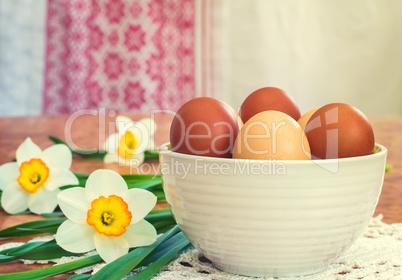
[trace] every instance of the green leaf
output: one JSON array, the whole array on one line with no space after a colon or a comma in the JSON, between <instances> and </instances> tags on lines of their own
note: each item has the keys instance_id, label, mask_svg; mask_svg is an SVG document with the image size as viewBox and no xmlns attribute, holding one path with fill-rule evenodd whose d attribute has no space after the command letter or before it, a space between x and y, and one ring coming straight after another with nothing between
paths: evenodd
<instances>
[{"instance_id":1,"label":"green leaf","mask_svg":"<svg viewBox=\"0 0 402 280\"><path fill-rule=\"evenodd\" d=\"M159 152L157 151L146 151L144 152L145 158L146 159L159 159Z\"/></svg>"},{"instance_id":2,"label":"green leaf","mask_svg":"<svg viewBox=\"0 0 402 280\"><path fill-rule=\"evenodd\" d=\"M12 249L8 251L7 255L14 256L18 256L33 250L34 249L46 243L45 241L40 241L42 242L29 242L20 246L13 248Z\"/></svg>"},{"instance_id":3,"label":"green leaf","mask_svg":"<svg viewBox=\"0 0 402 280\"><path fill-rule=\"evenodd\" d=\"M59 138L54 136L49 136L49 139L55 143L56 144L63 144L67 146L71 151L73 153L85 158L102 159L103 159L107 152L102 150L97 150L96 152L92 150L86 149L80 149L74 150L69 147L66 142L65 142ZM159 155L158 151L145 151L144 155L146 160L147 159L159 159Z\"/></svg>"},{"instance_id":4,"label":"green leaf","mask_svg":"<svg viewBox=\"0 0 402 280\"><path fill-rule=\"evenodd\" d=\"M172 219L173 220L162 221L158 221L153 223L153 225L158 232L159 233L166 231L162 229L164 229L170 226L176 225L176 222Z\"/></svg>"},{"instance_id":5,"label":"green leaf","mask_svg":"<svg viewBox=\"0 0 402 280\"><path fill-rule=\"evenodd\" d=\"M45 233L50 233L54 234L56 228L67 219L52 219L50 220L45 220L35 221L24 223L4 229L0 231L0 238L17 237L26 236Z\"/></svg>"},{"instance_id":6,"label":"green leaf","mask_svg":"<svg viewBox=\"0 0 402 280\"><path fill-rule=\"evenodd\" d=\"M23 212L19 212L12 215L25 215L32 214L32 212L28 211L21 211Z\"/></svg>"},{"instance_id":7,"label":"green leaf","mask_svg":"<svg viewBox=\"0 0 402 280\"><path fill-rule=\"evenodd\" d=\"M60 217L64 216L64 213L62 212L55 212L51 213L44 213L40 215L47 218Z\"/></svg>"},{"instance_id":8,"label":"green leaf","mask_svg":"<svg viewBox=\"0 0 402 280\"><path fill-rule=\"evenodd\" d=\"M136 188L147 189L159 186L162 186L162 182L161 179L156 180L143 181L132 183L128 183L128 187L129 189Z\"/></svg>"},{"instance_id":9,"label":"green leaf","mask_svg":"<svg viewBox=\"0 0 402 280\"><path fill-rule=\"evenodd\" d=\"M63 144L67 146L70 150L70 151L74 151L66 144L68 143L65 142L59 138L54 136L48 136L50 140L54 142L56 144Z\"/></svg>"},{"instance_id":10,"label":"green leaf","mask_svg":"<svg viewBox=\"0 0 402 280\"><path fill-rule=\"evenodd\" d=\"M160 209L158 210L154 210L149 213L145 218L148 222L153 223L160 221L169 220L173 220L173 216L169 209Z\"/></svg>"},{"instance_id":11,"label":"green leaf","mask_svg":"<svg viewBox=\"0 0 402 280\"><path fill-rule=\"evenodd\" d=\"M165 193L161 190L150 190L156 197L157 195L157 202L166 202L166 200Z\"/></svg>"},{"instance_id":12,"label":"green leaf","mask_svg":"<svg viewBox=\"0 0 402 280\"><path fill-rule=\"evenodd\" d=\"M79 179L87 179L89 176L89 174L78 173L74 173L75 176Z\"/></svg>"},{"instance_id":13,"label":"green leaf","mask_svg":"<svg viewBox=\"0 0 402 280\"><path fill-rule=\"evenodd\" d=\"M31 271L0 275L0 280L32 280L41 279L49 277L63 273L100 262L102 260L99 255L95 255L67 263L57 265L50 267L45 268ZM107 278L102 278L105 279Z\"/></svg>"},{"instance_id":14,"label":"green leaf","mask_svg":"<svg viewBox=\"0 0 402 280\"><path fill-rule=\"evenodd\" d=\"M138 187L138 188L147 186L151 187L155 186L162 185L161 177L158 173L158 175L148 174L124 174L126 175L121 175L126 182L129 186L129 188ZM85 186L86 181L89 176L89 174L76 173L73 174L79 179L79 185L81 186ZM65 186L61 188L70 188L70 186ZM143 182L144 185L139 184ZM138 184L136 187L135 184Z\"/></svg>"},{"instance_id":15,"label":"green leaf","mask_svg":"<svg viewBox=\"0 0 402 280\"><path fill-rule=\"evenodd\" d=\"M161 236L152 244L148 246L144 247L140 247L133 250L127 254L110 263L105 266L89 279L97 280L98 279L119 280L127 274L133 269L148 255L160 244L164 241L170 238L181 230L176 226L170 231Z\"/></svg>"},{"instance_id":16,"label":"green leaf","mask_svg":"<svg viewBox=\"0 0 402 280\"><path fill-rule=\"evenodd\" d=\"M55 240L50 240L52 241L44 242L43 244L36 247L31 250L18 255L19 260L20 259L37 260L45 260L59 258L66 256L72 256L77 255L76 253L72 253L65 250L58 245ZM12 251L7 254L13 254L15 252Z\"/></svg>"},{"instance_id":17,"label":"green leaf","mask_svg":"<svg viewBox=\"0 0 402 280\"><path fill-rule=\"evenodd\" d=\"M78 254L69 252L63 249L58 245L54 239L49 241L33 242L29 242L20 246L4 250L0 252L0 262L6 262L11 261L16 259L39 260L46 260L64 257L65 256L73 256Z\"/></svg>"},{"instance_id":18,"label":"green leaf","mask_svg":"<svg viewBox=\"0 0 402 280\"><path fill-rule=\"evenodd\" d=\"M386 172L392 171L390 170L394 167L390 164L386 164L385 169Z\"/></svg>"},{"instance_id":19,"label":"green leaf","mask_svg":"<svg viewBox=\"0 0 402 280\"><path fill-rule=\"evenodd\" d=\"M58 228L66 219L55 219L34 221L20 224L4 229L0 231L0 238L19 237L23 236L27 236L46 233L55 234ZM145 219L151 223L164 220L169 220L173 221L173 217L169 209L152 210L145 218Z\"/></svg>"},{"instance_id":20,"label":"green leaf","mask_svg":"<svg viewBox=\"0 0 402 280\"><path fill-rule=\"evenodd\" d=\"M182 232L180 232L175 236L170 239L176 238L176 240L163 249L167 249L167 252L160 256L148 267L144 270L137 274L127 279L134 280L148 280L158 272L164 266L179 253L179 252L190 244L189 240L186 238Z\"/></svg>"},{"instance_id":21,"label":"green leaf","mask_svg":"<svg viewBox=\"0 0 402 280\"><path fill-rule=\"evenodd\" d=\"M81 180L78 185L68 185L60 187L60 190L64 190L77 187L85 187L86 180L84 183L81 183Z\"/></svg>"},{"instance_id":22,"label":"green leaf","mask_svg":"<svg viewBox=\"0 0 402 280\"><path fill-rule=\"evenodd\" d=\"M106 155L106 151L99 150L95 151L91 150L86 150L83 149L79 150L73 150L73 153L78 155L84 158L99 159L103 159L105 156Z\"/></svg>"},{"instance_id":23,"label":"green leaf","mask_svg":"<svg viewBox=\"0 0 402 280\"><path fill-rule=\"evenodd\" d=\"M129 181L133 181L150 180L156 180L161 179L161 175L147 174L123 174L125 175L121 175L126 182Z\"/></svg>"},{"instance_id":24,"label":"green leaf","mask_svg":"<svg viewBox=\"0 0 402 280\"><path fill-rule=\"evenodd\" d=\"M90 278L91 276L92 275L82 274L76 274L78 275L74 275L68 278L67 280L85 280Z\"/></svg>"},{"instance_id":25,"label":"green leaf","mask_svg":"<svg viewBox=\"0 0 402 280\"><path fill-rule=\"evenodd\" d=\"M76 150L70 149L72 148L68 146L66 142L65 142L59 138L54 136L49 136L49 139L55 143L56 144L63 144L67 146L70 150L73 153L85 158L92 158L99 159L103 159L106 153L105 151L100 151L102 150L97 151L82 149Z\"/></svg>"},{"instance_id":26,"label":"green leaf","mask_svg":"<svg viewBox=\"0 0 402 280\"><path fill-rule=\"evenodd\" d=\"M176 246L179 241L187 240L187 244L188 246L189 242L187 238L180 232L174 236L164 242L159 246L158 246L154 252L146 257L137 267L146 266L156 261L160 258L175 246Z\"/></svg>"},{"instance_id":27,"label":"green leaf","mask_svg":"<svg viewBox=\"0 0 402 280\"><path fill-rule=\"evenodd\" d=\"M3 263L12 261L16 260L16 258L12 256L9 256L0 254L0 263Z\"/></svg>"},{"instance_id":28,"label":"green leaf","mask_svg":"<svg viewBox=\"0 0 402 280\"><path fill-rule=\"evenodd\" d=\"M30 235L34 235L47 233L51 234L55 234L57 232L58 226L55 226L51 227L47 227L43 229L38 229L24 228L22 227L18 228L18 231L21 233L23 233L24 231L25 235L23 236Z\"/></svg>"}]
</instances>

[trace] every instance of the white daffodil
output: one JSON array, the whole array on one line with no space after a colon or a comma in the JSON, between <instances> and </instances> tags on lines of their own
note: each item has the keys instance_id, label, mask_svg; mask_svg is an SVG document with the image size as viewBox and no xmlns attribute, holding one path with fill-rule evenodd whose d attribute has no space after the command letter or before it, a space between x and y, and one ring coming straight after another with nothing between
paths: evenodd
<instances>
[{"instance_id":1,"label":"white daffodil","mask_svg":"<svg viewBox=\"0 0 402 280\"><path fill-rule=\"evenodd\" d=\"M121 116L116 116L116 127L118 132L109 136L105 143L106 154L103 161L107 163L116 162L126 165L140 165L144 160L144 151L154 149L155 145L153 139L152 139L157 127L154 121L150 118L145 118L136 122L127 117Z\"/></svg>"},{"instance_id":2,"label":"white daffodil","mask_svg":"<svg viewBox=\"0 0 402 280\"><path fill-rule=\"evenodd\" d=\"M104 261L110 262L127 253L129 248L149 245L156 241L156 231L152 224L143 219L155 205L157 200L154 194L148 191L140 189L128 189L126 182L118 173L110 170L97 170L92 173L87 180L85 188L78 187L65 190L58 194L59 205L65 215L68 219L60 225L56 234L56 242L65 250L76 253L83 253L95 249Z\"/></svg>"},{"instance_id":3,"label":"white daffodil","mask_svg":"<svg viewBox=\"0 0 402 280\"><path fill-rule=\"evenodd\" d=\"M73 173L69 170L72 162L72 155L67 146L60 144L54 145L42 151L29 137L18 147L16 154L16 162L7 163L0 166L0 187L3 191L1 202L3 209L9 213L13 214L24 211L28 209L34 213L39 214L53 212L57 205L57 194L61 186L78 184L78 180Z\"/></svg>"}]
</instances>

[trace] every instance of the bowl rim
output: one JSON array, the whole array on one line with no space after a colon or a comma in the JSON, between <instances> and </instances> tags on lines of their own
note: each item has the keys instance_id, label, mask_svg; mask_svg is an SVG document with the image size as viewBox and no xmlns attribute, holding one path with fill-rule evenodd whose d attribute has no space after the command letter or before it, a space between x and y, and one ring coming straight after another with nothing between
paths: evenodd
<instances>
[{"instance_id":1,"label":"bowl rim","mask_svg":"<svg viewBox=\"0 0 402 280\"><path fill-rule=\"evenodd\" d=\"M303 165L311 163L318 164L348 163L374 159L381 158L387 155L387 151L386 147L375 142L375 146L381 150L379 152L368 155L361 156L355 157L342 158L330 159L323 159L301 160L274 160L278 162L282 162L286 164ZM169 149L171 143L169 142L162 144L159 148L159 153L163 155L164 154L168 154L175 158L191 160L199 159L205 162L224 163L230 163L247 161L251 163L265 163L270 160L243 159L223 158L184 154L182 153L174 152Z\"/></svg>"}]
</instances>

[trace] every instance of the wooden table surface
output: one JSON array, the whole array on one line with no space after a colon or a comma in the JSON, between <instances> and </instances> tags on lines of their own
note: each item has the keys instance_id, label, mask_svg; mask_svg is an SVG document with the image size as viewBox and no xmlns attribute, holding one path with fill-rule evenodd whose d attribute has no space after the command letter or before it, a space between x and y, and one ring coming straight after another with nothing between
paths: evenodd
<instances>
[{"instance_id":1,"label":"wooden table surface","mask_svg":"<svg viewBox=\"0 0 402 280\"><path fill-rule=\"evenodd\" d=\"M11 161L15 156L16 149L28 136L43 149L53 144L48 138L50 134L65 140L70 136L74 144L81 148L95 148L102 147L105 138L110 134L115 132L114 118L107 115L92 115L88 113L83 115L75 116L66 115L16 118L0 118L0 165ZM383 214L383 221L387 223L402 223L402 133L402 116L373 116L369 118L375 132L376 142L385 146L388 150L387 163L392 165L392 170L386 173L382 191L379 202L374 215ZM111 169L121 174L152 173L153 171L148 168L134 168L118 166L118 164L104 164L102 160L85 159L74 157L71 169L75 172L84 173L90 173L97 169ZM133 120L138 120L144 117L153 117L158 125L155 141L157 146L169 141L169 128L173 115L160 113L152 116L143 114L129 115ZM0 209L0 230L24 222L41 219L41 217L34 215L9 215ZM0 274L32 270L50 265L23 265L19 260L8 263L0 264ZM33 237L26 237L10 240L0 239L0 244L11 242L26 242ZM72 274L62 274L51 279L67 279ZM152 166L157 167L158 161L152 161ZM166 207L165 203L156 207L160 208Z\"/></svg>"}]
</instances>

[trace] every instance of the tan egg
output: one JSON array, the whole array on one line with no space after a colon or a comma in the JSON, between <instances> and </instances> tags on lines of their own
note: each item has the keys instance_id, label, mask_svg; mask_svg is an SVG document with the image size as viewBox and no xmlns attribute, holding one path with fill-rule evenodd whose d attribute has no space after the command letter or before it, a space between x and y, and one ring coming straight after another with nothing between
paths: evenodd
<instances>
[{"instance_id":1,"label":"tan egg","mask_svg":"<svg viewBox=\"0 0 402 280\"><path fill-rule=\"evenodd\" d=\"M297 121L304 131L304 129L305 127L310 118L320 107L316 107L318 108L315 108L307 112L298 119Z\"/></svg>"},{"instance_id":2,"label":"tan egg","mask_svg":"<svg viewBox=\"0 0 402 280\"><path fill-rule=\"evenodd\" d=\"M278 111L265 111L255 115L244 124L236 139L233 152L233 158L238 159L281 160L306 160L311 159L310 150L307 138L301 127L293 118L286 114Z\"/></svg>"}]
</instances>

